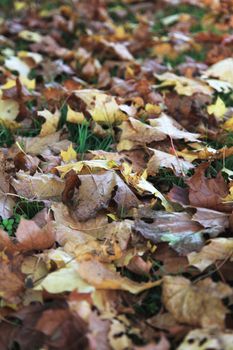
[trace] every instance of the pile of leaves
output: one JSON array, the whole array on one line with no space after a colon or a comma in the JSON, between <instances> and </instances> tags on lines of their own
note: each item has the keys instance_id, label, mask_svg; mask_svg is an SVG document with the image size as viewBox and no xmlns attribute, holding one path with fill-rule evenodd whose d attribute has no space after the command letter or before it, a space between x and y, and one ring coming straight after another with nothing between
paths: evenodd
<instances>
[{"instance_id":1,"label":"pile of leaves","mask_svg":"<svg viewBox=\"0 0 233 350\"><path fill-rule=\"evenodd\" d=\"M0 269L0 350L60 349L65 350L173 350L233 350L233 344L233 136L233 0L147 0L2 1L0 9Z\"/></svg>"}]
</instances>

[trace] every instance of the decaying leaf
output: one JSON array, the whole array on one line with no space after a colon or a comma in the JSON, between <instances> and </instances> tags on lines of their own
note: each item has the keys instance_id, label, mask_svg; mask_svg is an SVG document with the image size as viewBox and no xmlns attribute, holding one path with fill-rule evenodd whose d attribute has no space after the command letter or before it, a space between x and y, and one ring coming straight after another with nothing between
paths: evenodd
<instances>
[{"instance_id":1,"label":"decaying leaf","mask_svg":"<svg viewBox=\"0 0 233 350\"><path fill-rule=\"evenodd\" d=\"M73 215L77 220L82 221L95 217L100 210L107 209L112 199L118 206L119 213L121 211L127 210L138 205L138 200L134 193L130 190L121 178L113 171L107 171L99 174L87 175L79 175L78 178L80 184L72 199L73 204L71 205ZM88 200L92 197L92 201Z\"/></svg>"},{"instance_id":2,"label":"decaying leaf","mask_svg":"<svg viewBox=\"0 0 233 350\"><path fill-rule=\"evenodd\" d=\"M226 183L221 173L218 174L216 178L209 178L205 177L205 171L209 165L208 163L203 163L196 168L194 175L187 180L187 183L189 187L189 198L190 204L196 207L202 207L211 209L215 210L226 211L230 211L231 207L223 204L223 198L227 196L228 192L228 188Z\"/></svg>"},{"instance_id":3,"label":"decaying leaf","mask_svg":"<svg viewBox=\"0 0 233 350\"><path fill-rule=\"evenodd\" d=\"M32 176L21 171L17 173L17 179L13 178L11 182L12 185L15 189L18 195L25 197L32 200L43 200L56 198L60 198L63 191L65 187L64 181L54 175L50 174L46 174L36 173Z\"/></svg>"},{"instance_id":4,"label":"decaying leaf","mask_svg":"<svg viewBox=\"0 0 233 350\"><path fill-rule=\"evenodd\" d=\"M175 155L172 155L168 153L153 149L154 150L150 149L153 151L153 155L150 159L147 166L148 175L152 175L152 176L156 174L160 167L170 168L174 170L176 174L185 174L186 172L194 167L191 163L182 159Z\"/></svg>"},{"instance_id":5,"label":"decaying leaf","mask_svg":"<svg viewBox=\"0 0 233 350\"><path fill-rule=\"evenodd\" d=\"M168 311L171 312L178 322L183 322L195 327L216 328L220 329L224 328L224 322L227 311L221 300L222 299L232 295L232 288L221 282L215 283L209 278L193 283L189 280L183 277L177 276L165 276L163 279L163 302Z\"/></svg>"},{"instance_id":6,"label":"decaying leaf","mask_svg":"<svg viewBox=\"0 0 233 350\"><path fill-rule=\"evenodd\" d=\"M204 246L200 252L191 252L188 256L189 264L194 266L198 268L200 271L204 271L207 267L213 264L218 260L233 260L233 239L231 238L214 238L216 239L211 239L209 243L205 246Z\"/></svg>"},{"instance_id":7,"label":"decaying leaf","mask_svg":"<svg viewBox=\"0 0 233 350\"><path fill-rule=\"evenodd\" d=\"M182 343L182 344L179 345L178 350L206 350L210 349L217 350L232 350L233 348L233 335L229 332L221 332L214 330L199 329L195 329L195 330L190 331Z\"/></svg>"},{"instance_id":8,"label":"decaying leaf","mask_svg":"<svg viewBox=\"0 0 233 350\"><path fill-rule=\"evenodd\" d=\"M203 246L204 242L201 232L202 226L192 220L188 213L183 212L179 213L168 213L161 211L156 211L145 209L140 209L136 216L136 220L135 224L134 229L147 239L148 239L155 243L164 242L168 242L175 250L184 255L195 250L197 250Z\"/></svg>"}]
</instances>

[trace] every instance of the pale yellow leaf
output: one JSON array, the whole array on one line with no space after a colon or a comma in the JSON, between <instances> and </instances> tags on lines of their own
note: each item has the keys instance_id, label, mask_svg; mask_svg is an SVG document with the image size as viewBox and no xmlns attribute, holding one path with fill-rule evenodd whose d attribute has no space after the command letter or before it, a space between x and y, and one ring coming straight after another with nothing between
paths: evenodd
<instances>
[{"instance_id":1,"label":"pale yellow leaf","mask_svg":"<svg viewBox=\"0 0 233 350\"><path fill-rule=\"evenodd\" d=\"M207 110L209 114L214 114L215 117L220 118L224 117L225 113L226 113L227 109L223 100L219 97L218 97L215 103L207 107Z\"/></svg>"},{"instance_id":2,"label":"pale yellow leaf","mask_svg":"<svg viewBox=\"0 0 233 350\"><path fill-rule=\"evenodd\" d=\"M66 120L69 122L76 124L81 124L86 121L84 114L81 112L74 111L68 104L67 116Z\"/></svg>"},{"instance_id":3,"label":"pale yellow leaf","mask_svg":"<svg viewBox=\"0 0 233 350\"><path fill-rule=\"evenodd\" d=\"M46 109L42 111L38 111L38 115L44 117L46 120L44 124L43 124L39 135L43 137L54 133L56 132L60 116L60 112L61 111L57 110L53 113L52 113L48 110Z\"/></svg>"},{"instance_id":4,"label":"pale yellow leaf","mask_svg":"<svg viewBox=\"0 0 233 350\"><path fill-rule=\"evenodd\" d=\"M200 271L204 271L207 267L213 264L218 260L225 260L230 259L232 262L233 258L233 240L232 238L228 238L218 237L220 238L215 238L210 240L209 244L203 247L201 251L199 252L193 252L187 255L188 259L190 265L194 266L200 270Z\"/></svg>"},{"instance_id":5,"label":"pale yellow leaf","mask_svg":"<svg viewBox=\"0 0 233 350\"><path fill-rule=\"evenodd\" d=\"M39 33L27 30L22 30L24 31L19 32L18 36L20 36L18 37L27 41L38 43L40 43L44 37L39 34Z\"/></svg>"},{"instance_id":6,"label":"pale yellow leaf","mask_svg":"<svg viewBox=\"0 0 233 350\"><path fill-rule=\"evenodd\" d=\"M76 159L77 155L76 151L73 148L72 144L70 144L67 150L68 151L61 150L60 154L63 161L65 162L69 162Z\"/></svg>"},{"instance_id":7,"label":"pale yellow leaf","mask_svg":"<svg viewBox=\"0 0 233 350\"><path fill-rule=\"evenodd\" d=\"M125 119L127 119L126 115L121 111L115 97L106 94L101 91L92 89L88 89L84 90L78 90L74 92L77 97L84 101L87 106L87 110L91 115L94 121L106 124L106 125L110 125L114 123L120 122Z\"/></svg>"}]
</instances>

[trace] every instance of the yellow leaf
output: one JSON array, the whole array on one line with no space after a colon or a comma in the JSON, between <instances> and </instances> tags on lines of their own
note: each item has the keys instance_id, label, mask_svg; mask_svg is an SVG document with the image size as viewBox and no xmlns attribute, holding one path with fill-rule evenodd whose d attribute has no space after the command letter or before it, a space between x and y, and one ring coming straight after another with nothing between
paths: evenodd
<instances>
[{"instance_id":1,"label":"yellow leaf","mask_svg":"<svg viewBox=\"0 0 233 350\"><path fill-rule=\"evenodd\" d=\"M3 123L10 122L11 122L15 120L19 112L19 106L18 102L17 102L12 99L8 99L6 100L0 100L0 119L5 122Z\"/></svg>"},{"instance_id":2,"label":"yellow leaf","mask_svg":"<svg viewBox=\"0 0 233 350\"><path fill-rule=\"evenodd\" d=\"M23 1L14 1L14 6L16 11L20 11L26 8L27 7L27 3Z\"/></svg>"},{"instance_id":3,"label":"yellow leaf","mask_svg":"<svg viewBox=\"0 0 233 350\"><path fill-rule=\"evenodd\" d=\"M124 113L120 110L119 106L116 101L115 97L106 94L101 91L92 89L86 89L84 90L79 90L75 91L75 95L85 102L86 106L87 106L87 110L91 115L94 121L103 123L109 125L127 119Z\"/></svg>"},{"instance_id":4,"label":"yellow leaf","mask_svg":"<svg viewBox=\"0 0 233 350\"><path fill-rule=\"evenodd\" d=\"M20 77L19 79L22 85L23 85L27 88L33 90L35 89L36 82L35 79L32 79L32 80L25 77ZM9 89L15 86L16 86L16 80L12 79L9 79L5 84L1 86L1 88L2 90L7 89Z\"/></svg>"},{"instance_id":5,"label":"yellow leaf","mask_svg":"<svg viewBox=\"0 0 233 350\"><path fill-rule=\"evenodd\" d=\"M71 143L69 147L68 147L67 151L65 151L61 150L60 154L62 159L64 162L68 162L72 160L75 160L77 155L76 151L73 148L72 144Z\"/></svg>"},{"instance_id":6,"label":"yellow leaf","mask_svg":"<svg viewBox=\"0 0 233 350\"><path fill-rule=\"evenodd\" d=\"M81 124L85 121L86 121L84 114L81 112L74 111L73 108L72 110L68 104L67 119L67 121L75 124Z\"/></svg>"},{"instance_id":7,"label":"yellow leaf","mask_svg":"<svg viewBox=\"0 0 233 350\"><path fill-rule=\"evenodd\" d=\"M18 36L20 36L18 37L27 41L38 43L42 41L43 37L38 33L26 30L22 30L24 31L19 32Z\"/></svg>"},{"instance_id":8,"label":"yellow leaf","mask_svg":"<svg viewBox=\"0 0 233 350\"><path fill-rule=\"evenodd\" d=\"M229 190L230 193L224 198L223 197L223 202L233 202L233 186L231 186Z\"/></svg>"},{"instance_id":9,"label":"yellow leaf","mask_svg":"<svg viewBox=\"0 0 233 350\"><path fill-rule=\"evenodd\" d=\"M156 75L156 78L163 82L158 87L174 86L175 91L180 95L191 96L196 93L200 93L208 95L212 95L213 91L211 87L206 84L203 81L191 79L171 73L168 72L161 75Z\"/></svg>"},{"instance_id":10,"label":"yellow leaf","mask_svg":"<svg viewBox=\"0 0 233 350\"><path fill-rule=\"evenodd\" d=\"M68 173L71 170L73 170L78 173L81 172L84 167L90 168L93 169L97 169L99 168L107 170L117 167L117 163L116 163L113 161L104 160L100 159L96 159L98 160L82 161L78 161L80 162L65 164L67 165L57 166L56 168L62 175L63 178L67 172Z\"/></svg>"},{"instance_id":11,"label":"yellow leaf","mask_svg":"<svg viewBox=\"0 0 233 350\"><path fill-rule=\"evenodd\" d=\"M153 104L149 103L147 103L145 107L145 111L148 113L151 113L160 114L161 110L161 107L158 105Z\"/></svg>"},{"instance_id":12,"label":"yellow leaf","mask_svg":"<svg viewBox=\"0 0 233 350\"><path fill-rule=\"evenodd\" d=\"M44 111L38 111L38 115L44 117L46 120L44 124L42 126L41 131L39 135L42 136L44 136L52 134L56 131L58 124L60 116L60 111L56 110L55 113L51 113L49 110L45 109Z\"/></svg>"},{"instance_id":13,"label":"yellow leaf","mask_svg":"<svg viewBox=\"0 0 233 350\"><path fill-rule=\"evenodd\" d=\"M233 116L227 120L223 125L223 128L227 130L228 131L233 131Z\"/></svg>"},{"instance_id":14,"label":"yellow leaf","mask_svg":"<svg viewBox=\"0 0 233 350\"><path fill-rule=\"evenodd\" d=\"M209 114L215 114L213 115L217 118L222 118L225 114L227 110L227 109L225 105L223 100L219 97L218 97L215 103L211 105L208 106L207 110Z\"/></svg>"}]
</instances>

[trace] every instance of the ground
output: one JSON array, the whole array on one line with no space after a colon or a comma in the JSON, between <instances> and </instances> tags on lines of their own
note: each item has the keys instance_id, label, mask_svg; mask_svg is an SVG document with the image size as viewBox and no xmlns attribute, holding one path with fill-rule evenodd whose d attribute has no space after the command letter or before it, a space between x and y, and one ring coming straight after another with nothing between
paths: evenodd
<instances>
[{"instance_id":1,"label":"ground","mask_svg":"<svg viewBox=\"0 0 233 350\"><path fill-rule=\"evenodd\" d=\"M233 276L233 181L233 0L161 0L156 1L124 0L0 1L0 282L0 350L173 350L233 350Z\"/></svg>"}]
</instances>

